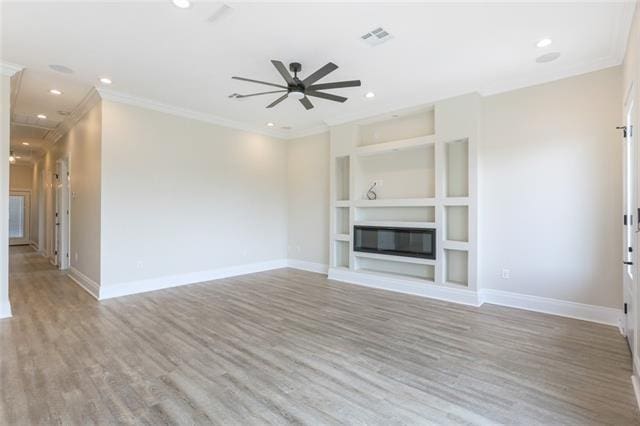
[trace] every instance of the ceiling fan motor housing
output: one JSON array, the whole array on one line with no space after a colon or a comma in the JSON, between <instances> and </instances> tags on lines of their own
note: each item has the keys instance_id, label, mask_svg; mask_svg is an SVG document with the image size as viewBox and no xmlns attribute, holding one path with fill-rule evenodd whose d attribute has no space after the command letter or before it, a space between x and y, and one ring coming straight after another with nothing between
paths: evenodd
<instances>
[{"instance_id":1,"label":"ceiling fan motor housing","mask_svg":"<svg viewBox=\"0 0 640 426\"><path fill-rule=\"evenodd\" d=\"M294 73L297 73L301 71L302 67L300 63L296 62L292 62L289 66L289 70Z\"/></svg>"}]
</instances>

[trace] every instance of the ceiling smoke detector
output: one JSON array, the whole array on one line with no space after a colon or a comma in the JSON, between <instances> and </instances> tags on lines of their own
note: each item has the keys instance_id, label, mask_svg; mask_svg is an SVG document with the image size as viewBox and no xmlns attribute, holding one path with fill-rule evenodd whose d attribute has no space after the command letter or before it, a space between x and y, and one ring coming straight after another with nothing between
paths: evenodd
<instances>
[{"instance_id":1,"label":"ceiling smoke detector","mask_svg":"<svg viewBox=\"0 0 640 426\"><path fill-rule=\"evenodd\" d=\"M379 27L361 36L361 40L362 40L366 43L371 46L376 46L381 44L393 38L393 36L388 32L381 27Z\"/></svg>"},{"instance_id":2,"label":"ceiling smoke detector","mask_svg":"<svg viewBox=\"0 0 640 426\"><path fill-rule=\"evenodd\" d=\"M49 68L57 72L59 72L65 74L73 74L74 72L72 69L63 65L56 64L52 64L48 66L50 67Z\"/></svg>"},{"instance_id":3,"label":"ceiling smoke detector","mask_svg":"<svg viewBox=\"0 0 640 426\"><path fill-rule=\"evenodd\" d=\"M536 63L546 63L551 62L556 60L561 56L560 52L551 52L539 56L535 59Z\"/></svg>"}]
</instances>

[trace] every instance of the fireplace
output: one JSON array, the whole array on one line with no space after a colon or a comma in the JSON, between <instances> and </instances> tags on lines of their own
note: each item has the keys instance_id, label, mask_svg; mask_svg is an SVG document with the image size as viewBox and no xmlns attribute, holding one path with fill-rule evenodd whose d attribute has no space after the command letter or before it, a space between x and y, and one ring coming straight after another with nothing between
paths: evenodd
<instances>
[{"instance_id":1,"label":"fireplace","mask_svg":"<svg viewBox=\"0 0 640 426\"><path fill-rule=\"evenodd\" d=\"M412 228L382 227L374 226L354 226L354 251L372 253L431 259L435 259L436 249L436 229Z\"/></svg>"}]
</instances>

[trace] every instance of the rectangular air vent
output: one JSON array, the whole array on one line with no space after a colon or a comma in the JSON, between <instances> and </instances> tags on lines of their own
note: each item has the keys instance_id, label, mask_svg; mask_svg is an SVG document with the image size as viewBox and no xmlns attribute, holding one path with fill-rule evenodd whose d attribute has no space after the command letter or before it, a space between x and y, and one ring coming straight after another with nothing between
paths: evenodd
<instances>
[{"instance_id":1,"label":"rectangular air vent","mask_svg":"<svg viewBox=\"0 0 640 426\"><path fill-rule=\"evenodd\" d=\"M381 27L379 27L361 36L361 39L366 43L372 46L375 46L383 43L393 38L392 35Z\"/></svg>"}]
</instances>

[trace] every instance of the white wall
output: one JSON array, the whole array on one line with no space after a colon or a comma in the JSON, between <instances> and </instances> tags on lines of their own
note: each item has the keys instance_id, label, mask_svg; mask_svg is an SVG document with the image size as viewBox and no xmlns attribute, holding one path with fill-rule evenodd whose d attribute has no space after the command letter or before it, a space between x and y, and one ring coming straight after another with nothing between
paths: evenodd
<instances>
[{"instance_id":1,"label":"white wall","mask_svg":"<svg viewBox=\"0 0 640 426\"><path fill-rule=\"evenodd\" d=\"M615 126L620 125L621 91L621 68L616 67L484 98L484 132L479 150L479 262L481 287L615 308L621 307L621 184L621 137ZM501 279L502 268L510 269L511 279Z\"/></svg>"},{"instance_id":2,"label":"white wall","mask_svg":"<svg viewBox=\"0 0 640 426\"><path fill-rule=\"evenodd\" d=\"M288 220L288 258L325 265L329 263L328 255L329 245L328 237L329 217L329 132L291 140L287 142L287 182Z\"/></svg>"},{"instance_id":3,"label":"white wall","mask_svg":"<svg viewBox=\"0 0 640 426\"><path fill-rule=\"evenodd\" d=\"M0 222L0 318L11 316L11 310L9 301L8 286L8 259L9 237L8 227L9 201L9 182L10 178L9 174L10 130L10 77L0 73L0 218L4 218Z\"/></svg>"},{"instance_id":4,"label":"white wall","mask_svg":"<svg viewBox=\"0 0 640 426\"><path fill-rule=\"evenodd\" d=\"M14 165L16 164L10 166L10 190L32 190L32 185L33 165Z\"/></svg>"},{"instance_id":5,"label":"white wall","mask_svg":"<svg viewBox=\"0 0 640 426\"><path fill-rule=\"evenodd\" d=\"M45 236L41 239L45 246L40 248L48 256L53 256L55 216L53 216L55 203L55 187L52 175L56 172L56 163L58 159L69 158L70 189L72 192L70 214L70 266L97 283L100 281L100 204L101 172L101 141L102 113L101 104L97 103L63 136L59 139L38 163L36 169L45 171L45 187L44 206L47 213L45 221Z\"/></svg>"},{"instance_id":6,"label":"white wall","mask_svg":"<svg viewBox=\"0 0 640 426\"><path fill-rule=\"evenodd\" d=\"M286 192L287 160L286 143L280 140L114 102L103 100L102 169L101 287L169 277L175 281L181 281L180 275L260 262L285 259L287 255L287 201Z\"/></svg>"}]
</instances>

